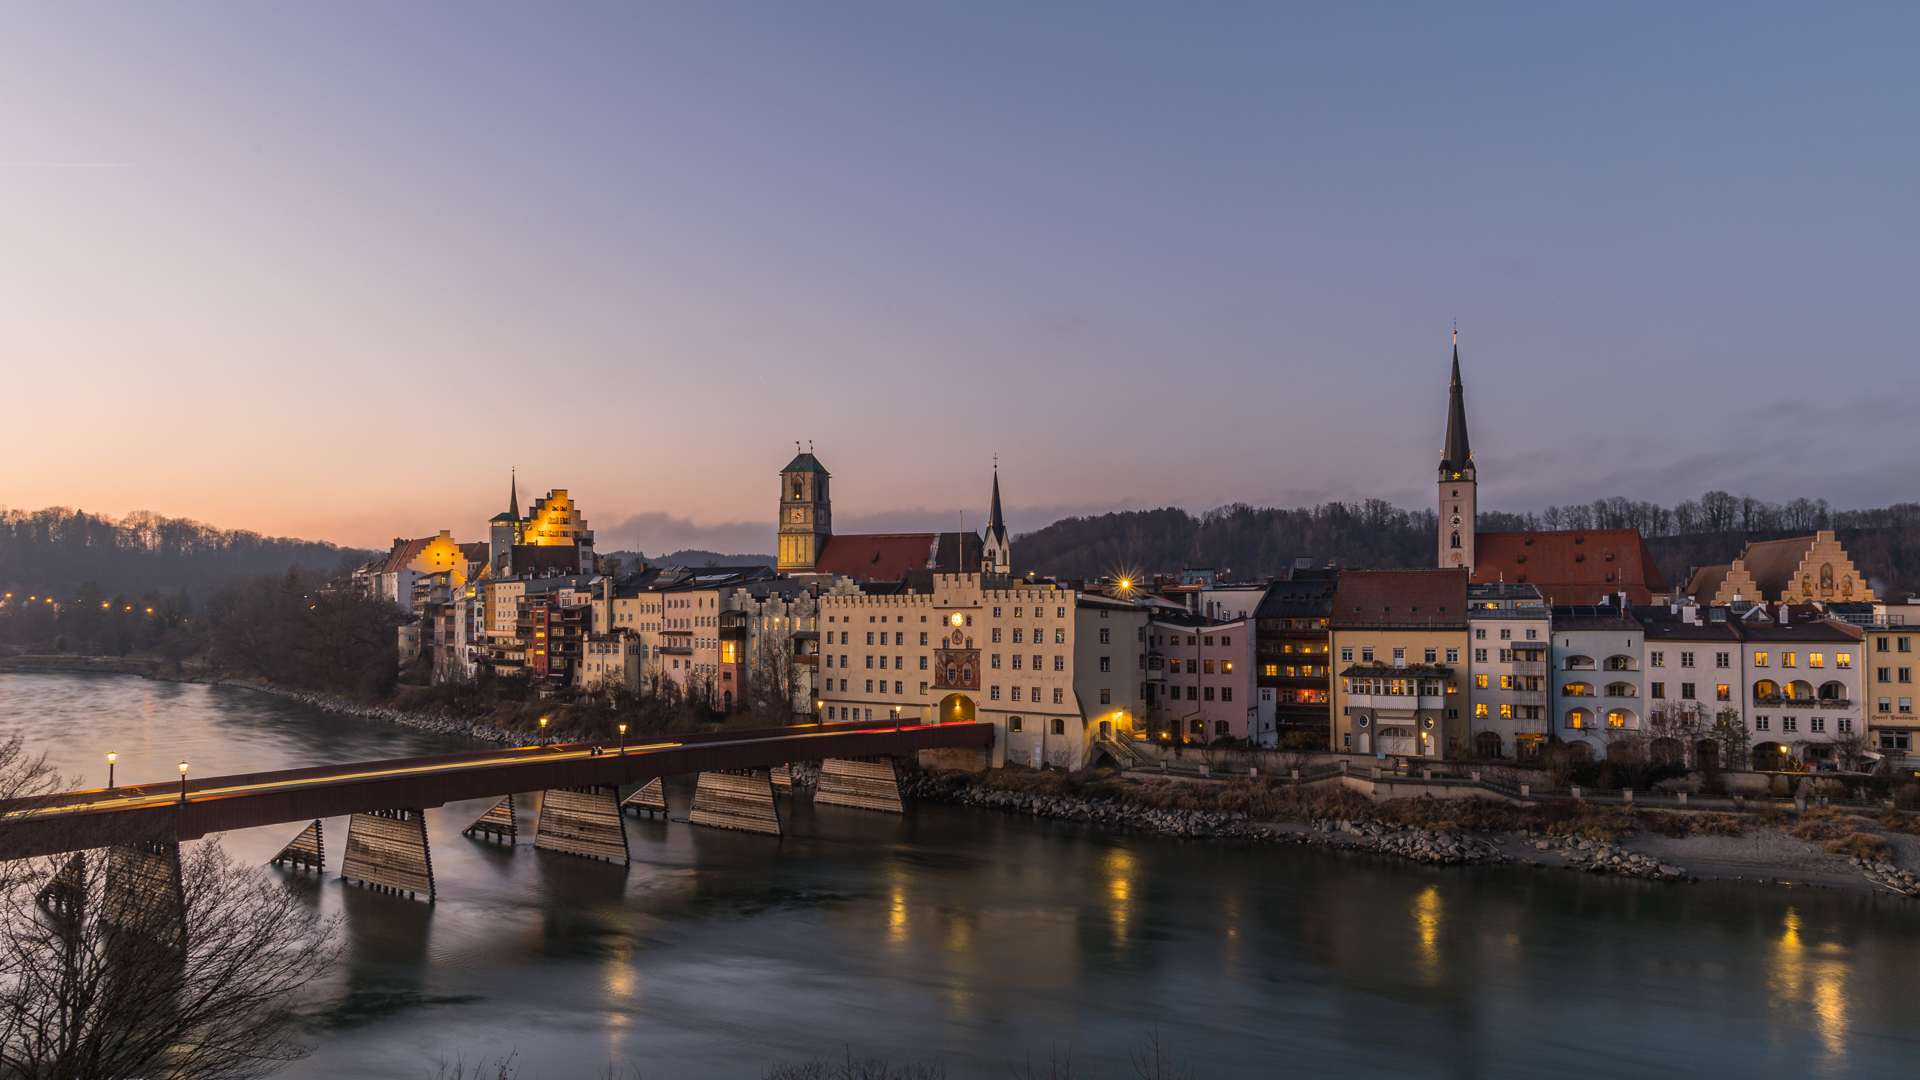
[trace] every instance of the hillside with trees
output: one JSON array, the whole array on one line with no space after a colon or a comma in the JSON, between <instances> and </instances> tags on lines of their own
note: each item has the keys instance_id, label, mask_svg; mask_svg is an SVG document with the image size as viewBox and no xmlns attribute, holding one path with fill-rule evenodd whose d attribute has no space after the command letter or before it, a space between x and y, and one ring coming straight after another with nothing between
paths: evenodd
<instances>
[{"instance_id":1,"label":"hillside with trees","mask_svg":"<svg viewBox=\"0 0 1920 1080\"><path fill-rule=\"evenodd\" d=\"M1230 504L1196 516L1178 507L1067 518L1014 538L1015 569L1065 577L1176 572L1183 567L1210 567L1229 572L1236 581L1275 576L1300 557L1317 565L1381 568L1432 566L1438 521L1434 510L1403 510L1381 500L1286 509ZM1617 497L1548 508L1536 513L1481 512L1476 520L1480 531L1640 528L1668 582L1684 583L1691 567L1730 562L1751 541L1806 535L1833 528L1877 593L1920 592L1920 502L1877 509L1836 511L1823 500L1797 499L1782 505L1712 490L1700 498L1669 507Z\"/></svg>"}]
</instances>

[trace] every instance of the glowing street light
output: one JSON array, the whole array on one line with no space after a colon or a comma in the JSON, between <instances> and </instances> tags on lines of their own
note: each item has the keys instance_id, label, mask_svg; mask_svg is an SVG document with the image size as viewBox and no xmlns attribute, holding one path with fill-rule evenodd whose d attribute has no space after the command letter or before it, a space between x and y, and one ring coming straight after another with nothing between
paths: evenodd
<instances>
[{"instance_id":1,"label":"glowing street light","mask_svg":"<svg viewBox=\"0 0 1920 1080\"><path fill-rule=\"evenodd\" d=\"M621 738L619 754L624 755L625 739L628 726L625 722L619 725L619 731Z\"/></svg>"},{"instance_id":2,"label":"glowing street light","mask_svg":"<svg viewBox=\"0 0 1920 1080\"><path fill-rule=\"evenodd\" d=\"M112 790L115 786L114 779L114 768L117 757L117 752L110 752L106 755L109 765L109 778L108 791Z\"/></svg>"},{"instance_id":3,"label":"glowing street light","mask_svg":"<svg viewBox=\"0 0 1920 1080\"><path fill-rule=\"evenodd\" d=\"M540 744L543 748L546 744L546 731L548 723L548 718L544 717L539 719L540 735Z\"/></svg>"},{"instance_id":4,"label":"glowing street light","mask_svg":"<svg viewBox=\"0 0 1920 1080\"><path fill-rule=\"evenodd\" d=\"M187 775L189 767L189 762L182 760L178 766L181 778L181 788L180 801L184 804L187 800Z\"/></svg>"}]
</instances>

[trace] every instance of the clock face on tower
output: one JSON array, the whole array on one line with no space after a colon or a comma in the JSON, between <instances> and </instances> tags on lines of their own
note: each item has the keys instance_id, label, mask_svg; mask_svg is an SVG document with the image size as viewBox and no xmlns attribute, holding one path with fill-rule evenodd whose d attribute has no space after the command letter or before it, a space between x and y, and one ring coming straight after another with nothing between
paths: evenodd
<instances>
[{"instance_id":1,"label":"clock face on tower","mask_svg":"<svg viewBox=\"0 0 1920 1080\"><path fill-rule=\"evenodd\" d=\"M1450 517L1449 522L1451 526L1460 526L1462 523L1462 519L1460 515L1456 514Z\"/></svg>"},{"instance_id":2,"label":"clock face on tower","mask_svg":"<svg viewBox=\"0 0 1920 1080\"><path fill-rule=\"evenodd\" d=\"M795 523L800 523L804 521L804 509L796 507L790 510L790 520Z\"/></svg>"}]
</instances>

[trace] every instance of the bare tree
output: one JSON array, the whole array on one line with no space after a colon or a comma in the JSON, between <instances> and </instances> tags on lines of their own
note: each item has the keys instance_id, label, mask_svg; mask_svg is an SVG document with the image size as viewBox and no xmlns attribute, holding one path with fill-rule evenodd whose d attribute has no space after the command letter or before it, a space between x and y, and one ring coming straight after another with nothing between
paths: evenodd
<instances>
[{"instance_id":1,"label":"bare tree","mask_svg":"<svg viewBox=\"0 0 1920 1080\"><path fill-rule=\"evenodd\" d=\"M1850 772L1858 772L1863 760L1866 748L1864 740L1858 733L1847 732L1832 736L1829 742L1835 757L1836 763L1843 769Z\"/></svg>"},{"instance_id":2,"label":"bare tree","mask_svg":"<svg viewBox=\"0 0 1920 1080\"><path fill-rule=\"evenodd\" d=\"M756 719L770 724L781 725L793 723L796 713L804 711L797 697L801 689L795 662L793 632L781 626L777 628L763 625L755 635L749 674L749 702ZM772 619L771 623L784 624L785 619Z\"/></svg>"},{"instance_id":3,"label":"bare tree","mask_svg":"<svg viewBox=\"0 0 1920 1080\"><path fill-rule=\"evenodd\" d=\"M262 1076L305 1053L285 1037L291 997L329 967L334 926L318 922L308 906L264 872L237 866L213 839L175 860L177 848L118 848L34 861L34 872L15 879L0 899L0 1076L33 1078L166 1076L210 1080Z\"/></svg>"}]
</instances>

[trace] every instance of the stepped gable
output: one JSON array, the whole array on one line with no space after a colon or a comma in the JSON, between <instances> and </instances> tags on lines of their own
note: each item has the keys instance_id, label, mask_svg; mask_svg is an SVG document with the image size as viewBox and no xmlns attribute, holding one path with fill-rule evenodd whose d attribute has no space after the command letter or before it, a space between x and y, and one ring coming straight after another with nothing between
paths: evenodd
<instances>
[{"instance_id":1,"label":"stepped gable","mask_svg":"<svg viewBox=\"0 0 1920 1080\"><path fill-rule=\"evenodd\" d=\"M1475 580L1482 583L1503 581L1534 584L1551 605L1593 605L1624 589L1631 604L1646 605L1654 593L1669 589L1638 529L1610 529L1477 533Z\"/></svg>"}]
</instances>

